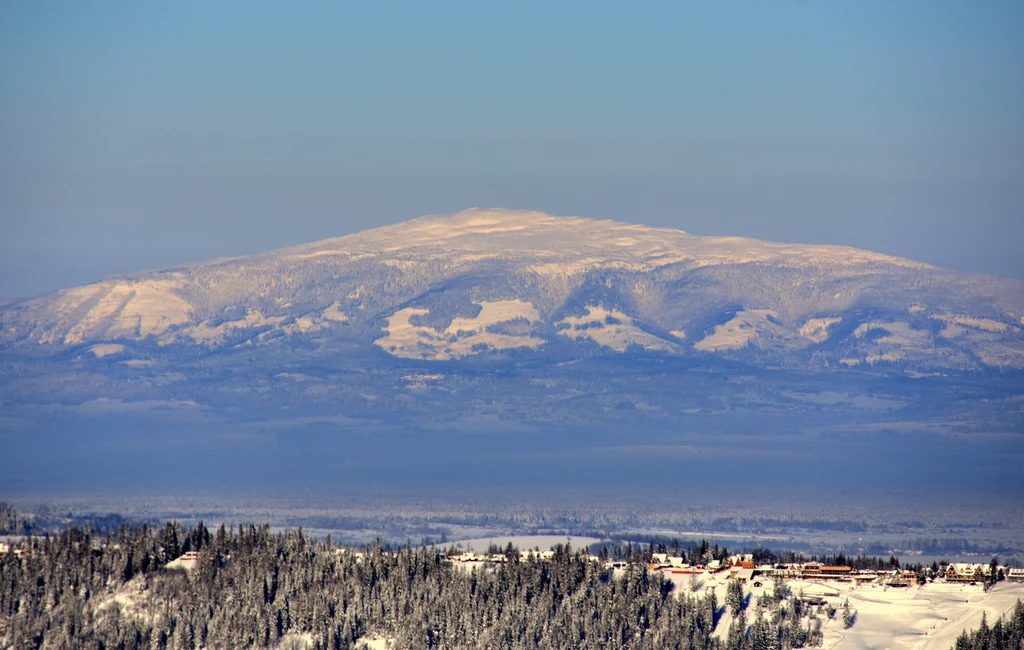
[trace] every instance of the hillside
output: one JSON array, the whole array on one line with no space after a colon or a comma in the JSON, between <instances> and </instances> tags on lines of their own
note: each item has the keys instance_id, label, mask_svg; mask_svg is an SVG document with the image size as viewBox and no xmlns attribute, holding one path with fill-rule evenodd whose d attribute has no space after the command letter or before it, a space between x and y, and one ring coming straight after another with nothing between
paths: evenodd
<instances>
[{"instance_id":1,"label":"hillside","mask_svg":"<svg viewBox=\"0 0 1024 650\"><path fill-rule=\"evenodd\" d=\"M293 346L371 346L395 358L442 361L475 356L506 358L640 353L735 360L754 364L810 370L857 367L900 372L965 371L1024 368L1024 282L945 271L924 264L845 247L777 244L742 238L694 236L681 231L521 211L473 209L450 216L427 216L401 224L267 253L111 278L0 308L3 349L10 353L51 355L74 349L83 355L139 367L176 353L193 355L246 346L254 351Z\"/></svg>"}]
</instances>

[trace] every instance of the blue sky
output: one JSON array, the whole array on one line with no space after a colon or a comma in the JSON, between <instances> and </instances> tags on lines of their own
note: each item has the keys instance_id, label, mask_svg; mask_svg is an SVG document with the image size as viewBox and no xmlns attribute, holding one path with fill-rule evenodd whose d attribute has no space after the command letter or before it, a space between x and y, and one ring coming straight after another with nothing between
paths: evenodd
<instances>
[{"instance_id":1,"label":"blue sky","mask_svg":"<svg viewBox=\"0 0 1024 650\"><path fill-rule=\"evenodd\" d=\"M958 1L789 0L674 3L526 2L405 3L101 2L2 3L0 19L0 300L31 295L127 271L271 249L470 206L517 207L675 227L701 234L743 235L782 241L848 244L959 269L1024 277L1024 73L1024 4L1016 0Z\"/></svg>"}]
</instances>

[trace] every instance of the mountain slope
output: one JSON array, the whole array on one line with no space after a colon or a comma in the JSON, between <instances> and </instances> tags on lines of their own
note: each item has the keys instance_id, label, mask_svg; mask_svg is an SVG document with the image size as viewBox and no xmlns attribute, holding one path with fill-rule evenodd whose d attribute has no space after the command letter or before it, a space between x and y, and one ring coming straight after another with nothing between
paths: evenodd
<instances>
[{"instance_id":1,"label":"mountain slope","mask_svg":"<svg viewBox=\"0 0 1024 650\"><path fill-rule=\"evenodd\" d=\"M472 209L450 216L429 216L396 225L262 254L117 277L0 308L0 345L9 352L52 354L86 345L94 356L146 362L157 350L215 351L240 345L262 347L348 343L400 358L443 361L471 356L537 355L574 346L579 354L621 354L631 350L655 354L722 358L796 368L867 366L917 372L1024 367L1024 282L945 271L917 262L845 247L779 244L732 237L698 237L681 231L521 211Z\"/></svg>"}]
</instances>

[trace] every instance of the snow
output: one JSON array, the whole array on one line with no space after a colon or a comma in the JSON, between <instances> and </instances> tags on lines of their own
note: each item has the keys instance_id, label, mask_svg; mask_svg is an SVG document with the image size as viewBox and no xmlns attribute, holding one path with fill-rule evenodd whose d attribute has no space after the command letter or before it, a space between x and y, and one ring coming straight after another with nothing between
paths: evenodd
<instances>
[{"instance_id":1,"label":"snow","mask_svg":"<svg viewBox=\"0 0 1024 650\"><path fill-rule=\"evenodd\" d=\"M767 309L752 309L739 312L728 321L715 327L712 333L694 345L695 349L703 351L717 351L743 348L751 344L762 347L772 342L792 341L796 339L794 334L768 319L777 317L777 312Z\"/></svg>"},{"instance_id":2,"label":"snow","mask_svg":"<svg viewBox=\"0 0 1024 650\"><path fill-rule=\"evenodd\" d=\"M214 326L211 321L204 321L195 326L184 331L182 333L197 342L209 345L222 342L235 330L278 325L288 319L284 316L266 317L258 309L247 309L245 318L229 321L225 321Z\"/></svg>"},{"instance_id":3,"label":"snow","mask_svg":"<svg viewBox=\"0 0 1024 650\"><path fill-rule=\"evenodd\" d=\"M489 327L522 319L531 324L540 319L539 312L530 303L518 300L502 300L502 301L474 303L482 308L475 318L457 318L442 332L431 327L415 325L410 321L414 316L430 314L428 309L411 307L400 309L388 318L384 328L386 335L374 341L375 345L396 357L435 360L447 360L466 356L487 348L494 349L537 348L545 343L544 339L528 335L505 334L489 331Z\"/></svg>"},{"instance_id":4,"label":"snow","mask_svg":"<svg viewBox=\"0 0 1024 650\"><path fill-rule=\"evenodd\" d=\"M984 612L990 624L1014 605L1018 598L1024 598L1024 586L1001 583L985 593L980 586L966 586L954 584L932 583L920 587L890 588L878 585L859 586L854 589L845 585L839 589L842 596L849 599L851 609L857 611L857 620L851 629L843 629L838 616L826 626L825 650L868 650L876 648L888 648L892 650L948 650L954 646L956 638L965 629L972 629L978 626Z\"/></svg>"},{"instance_id":5,"label":"snow","mask_svg":"<svg viewBox=\"0 0 1024 650\"><path fill-rule=\"evenodd\" d=\"M531 260L528 269L539 274L575 274L595 268L650 270L673 264L683 264L693 269L711 265L758 262L813 269L826 264L845 266L882 263L911 268L930 268L926 264L846 247L779 244L737 237L700 237L676 229L651 227L575 217L558 217L535 211L473 208L451 215L431 215L395 225L284 250L291 257L308 257L322 253L344 251L368 253L411 252L422 248L441 249L456 262L463 258L476 259L496 251L513 254Z\"/></svg>"},{"instance_id":6,"label":"snow","mask_svg":"<svg viewBox=\"0 0 1024 650\"><path fill-rule=\"evenodd\" d=\"M1015 367L1020 368L1024 359L1024 349L1019 346L1015 346L1009 345L1003 342L986 342L985 345L975 350L982 362L989 366L1002 367Z\"/></svg>"},{"instance_id":7,"label":"snow","mask_svg":"<svg viewBox=\"0 0 1024 650\"><path fill-rule=\"evenodd\" d=\"M932 348L933 344L931 335L927 330L915 329L908 323L900 321L871 321L860 324L855 330L853 334L856 339L863 339L872 330L883 330L886 334L869 342L864 361L870 365L881 361L892 362L905 358L907 352L914 351L920 351Z\"/></svg>"},{"instance_id":8,"label":"snow","mask_svg":"<svg viewBox=\"0 0 1024 650\"><path fill-rule=\"evenodd\" d=\"M254 343L277 341L281 334L362 339L365 324L388 318L384 333L375 343L390 354L405 358L454 359L487 349L540 348L550 327L569 339L590 341L620 352L635 344L650 350L682 352L684 341L693 341L697 350L720 351L771 347L796 351L836 336L837 314L863 298L866 277L895 275L910 282L928 265L844 247L781 244L735 237L701 237L679 230L573 217L558 217L534 211L472 208L452 215L435 215L342 237L243 258L213 261L170 271L116 278L60 292L0 311L2 342L19 340L58 345L97 344L156 336L159 342L215 346L231 342L243 327L261 330ZM878 341L864 337L850 357L862 363L914 358L926 354L954 365L1024 366L1017 302L1006 298L985 307L958 298L956 312L931 316L944 324L941 336L956 339L956 345L934 346L930 333L903 323L871 323L885 328L888 335ZM778 267L807 270L795 284L807 283L807 298L736 295L735 300L752 305L706 335L678 313L708 314L710 302L722 298L700 284L688 286L697 305L679 305L669 286L695 269L734 264L767 265L755 272L772 279ZM440 329L412 326L419 299L469 280L489 284L493 280L503 293L497 301L480 303L482 312L474 318L461 317ZM545 316L575 304L581 289L604 279L610 293L587 298L595 304L618 292L640 305L632 314L598 304L587 305L587 313L536 326ZM916 323L930 295L926 292L899 306ZM495 327L521 318L526 325L512 329ZM802 325L792 320L794 314L814 315ZM226 312L246 315L226 322ZM999 296L1014 289L999 284ZM719 278L718 271L708 270L707 278ZM773 321L780 313L786 324Z\"/></svg>"},{"instance_id":9,"label":"snow","mask_svg":"<svg viewBox=\"0 0 1024 650\"><path fill-rule=\"evenodd\" d=\"M280 329L286 334L309 333L323 329L327 326L326 322L312 315L306 315L296 318L294 322L284 326Z\"/></svg>"},{"instance_id":10,"label":"snow","mask_svg":"<svg viewBox=\"0 0 1024 650\"><path fill-rule=\"evenodd\" d=\"M94 338L142 338L163 333L172 326L188 322L192 316L192 306L173 292L180 287L180 283L172 280L143 280L138 282L112 281L99 283L63 293L54 310L71 318L73 313L95 302L82 317L71 323L66 320L59 321L57 326L39 340L44 343L56 342L59 330L70 325L62 341L66 345L78 344Z\"/></svg>"},{"instance_id":11,"label":"snow","mask_svg":"<svg viewBox=\"0 0 1024 650\"><path fill-rule=\"evenodd\" d=\"M328 306L321 314L321 318L328 321L337 322L344 322L350 319L349 317L341 311L340 305L338 301L335 301L332 305Z\"/></svg>"},{"instance_id":12,"label":"snow","mask_svg":"<svg viewBox=\"0 0 1024 650\"><path fill-rule=\"evenodd\" d=\"M829 338L829 334L828 330L831 325L841 322L841 317L830 317L826 318L813 318L808 320L800 329L798 333L803 337L817 343L823 342Z\"/></svg>"},{"instance_id":13,"label":"snow","mask_svg":"<svg viewBox=\"0 0 1024 650\"><path fill-rule=\"evenodd\" d=\"M483 333L487 327L521 318L533 323L541 320L540 312L530 303L516 299L491 302L475 303L481 305L481 310L475 318L464 318L460 317L453 319L446 331L448 335L457 335L462 332Z\"/></svg>"},{"instance_id":14,"label":"snow","mask_svg":"<svg viewBox=\"0 0 1024 650\"><path fill-rule=\"evenodd\" d=\"M912 328L909 323L898 321L872 321L860 324L854 331L854 337L862 338L872 329L884 330L887 335L874 340L878 344L886 344L900 346L906 346L925 345L931 343L930 334L926 331Z\"/></svg>"},{"instance_id":15,"label":"snow","mask_svg":"<svg viewBox=\"0 0 1024 650\"><path fill-rule=\"evenodd\" d=\"M583 316L569 316L555 323L556 327L563 326L557 333L575 339L588 338L603 346L623 353L631 345L637 345L650 350L675 351L679 349L677 345L647 332L634 325L632 318L623 312L614 308L610 310L600 305L589 305L585 307L587 313Z\"/></svg>"},{"instance_id":16,"label":"snow","mask_svg":"<svg viewBox=\"0 0 1024 650\"><path fill-rule=\"evenodd\" d=\"M120 344L97 344L90 347L89 349L96 357L100 358L111 355L118 354L124 351L125 346Z\"/></svg>"},{"instance_id":17,"label":"snow","mask_svg":"<svg viewBox=\"0 0 1024 650\"><path fill-rule=\"evenodd\" d=\"M119 362L119 364L134 368L139 368L152 367L156 365L156 362L152 360L140 359L132 359Z\"/></svg>"},{"instance_id":18,"label":"snow","mask_svg":"<svg viewBox=\"0 0 1024 650\"><path fill-rule=\"evenodd\" d=\"M950 650L962 630L977 628L984 612L990 625L1014 606L1018 599L1024 599L1024 584L999 583L987 592L978 586L939 582L905 588L895 588L882 585L832 581L786 580L787 585L792 595L822 596L838 611L846 599L856 613L856 621L850 629L844 629L840 612L831 621L823 616L824 650ZM689 592L694 584L699 585L696 595L701 596L711 589L715 591L719 605L725 603L728 573L674 574L664 571L663 576L675 584L677 592ZM744 591L758 596L772 589L772 578L758 577L763 586L755 588L749 583L744 586ZM724 635L733 619L729 611L718 624L716 635ZM756 617L755 597L751 597L747 612L748 624Z\"/></svg>"},{"instance_id":19,"label":"snow","mask_svg":"<svg viewBox=\"0 0 1024 650\"><path fill-rule=\"evenodd\" d=\"M946 323L946 327L940 332L940 336L947 338L953 338L965 333L965 327L995 333L1004 333L1011 329L1016 330L1018 329L1005 323L986 318L974 318L964 315L956 315L948 313L931 315L930 318L941 321Z\"/></svg>"},{"instance_id":20,"label":"snow","mask_svg":"<svg viewBox=\"0 0 1024 650\"><path fill-rule=\"evenodd\" d=\"M360 650L366 649L367 650L392 650L394 646L394 639L377 636L365 636L356 640L354 647Z\"/></svg>"}]
</instances>

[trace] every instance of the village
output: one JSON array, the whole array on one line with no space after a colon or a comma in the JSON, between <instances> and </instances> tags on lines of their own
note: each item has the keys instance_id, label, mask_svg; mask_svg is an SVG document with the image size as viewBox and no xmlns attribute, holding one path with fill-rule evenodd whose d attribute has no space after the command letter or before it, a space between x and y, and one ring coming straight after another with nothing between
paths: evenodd
<instances>
[{"instance_id":1,"label":"village","mask_svg":"<svg viewBox=\"0 0 1024 650\"><path fill-rule=\"evenodd\" d=\"M950 583L973 584L993 583L1002 580L1024 583L1024 568L974 563L940 563L937 572L926 566L920 572L895 568L889 571L857 570L845 565L825 565L819 562L813 562L755 565L753 554L735 554L724 560L713 559L703 564L689 564L684 557L652 552L647 566L650 571L672 576L687 575L755 583L757 578L772 578L779 577L789 580L852 582L859 584L876 584L892 587L907 587L936 581ZM454 562L478 565L496 564L508 561L509 553L495 553L483 554L467 551L456 554L449 553L448 558ZM517 552L521 561L536 560L551 560L555 551L525 550ZM604 559L596 555L589 555L590 561L602 563L606 570L624 569L627 561Z\"/></svg>"},{"instance_id":2,"label":"village","mask_svg":"<svg viewBox=\"0 0 1024 650\"><path fill-rule=\"evenodd\" d=\"M685 557L654 552L648 554L646 565L651 572L672 576L690 576L723 580L735 580L760 586L758 579L779 577L789 580L851 582L858 584L875 584L898 588L937 582L982 585L1004 580L1015 583L1024 583L1024 568L980 563L939 563L936 571L931 567L922 567L919 571L897 568L889 570L857 570L847 565L827 565L817 562L767 564L755 565L754 554L734 554L723 560L714 559L702 564L688 564ZM555 556L555 550L519 550L509 549L504 552L478 553L453 546L444 553L446 560L468 567L483 567L492 566L509 561L512 553L516 553L520 561L549 561ZM168 568L192 568L199 559L199 552L189 551L167 564ZM625 569L627 560L615 560L591 554L589 560L601 564L607 570ZM0 555L11 553L21 557L25 549L0 541ZM362 552L339 548L338 553L353 552L358 560L363 556Z\"/></svg>"},{"instance_id":3,"label":"village","mask_svg":"<svg viewBox=\"0 0 1024 650\"><path fill-rule=\"evenodd\" d=\"M761 615L772 621L790 611L808 612L807 630L817 635L808 645L826 650L859 650L886 647L892 650L950 650L963 630L976 628L986 616L992 622L1009 612L1024 595L1024 569L992 563L940 563L930 566L901 567L894 561L891 569L863 570L853 566L889 566L875 558L847 558L831 563L816 561L757 563L762 554L722 552L719 557L693 563L702 553L690 553L690 562L680 555L627 545L625 558L621 547L579 545L572 557L590 562L602 575L600 580L611 581L643 571L662 578L677 592L716 604L713 636L725 642L735 624L750 626ZM468 540L446 547L433 547L436 559L468 574L497 573L509 562L529 564L544 572L543 566L564 562L568 544L540 551L540 538L522 538L516 542L538 542L533 549L519 550L511 541L504 548L485 540ZM181 571L200 580L205 571L193 571L205 560L232 564L234 552L219 556L202 550L185 550L157 570L161 572ZM320 548L361 565L381 561L380 554L391 556L410 551L411 546L335 547L329 544ZM27 558L50 547L38 540L0 541L0 565L15 557L28 566ZM120 542L91 539L92 553L121 546ZM363 640L373 647L389 647L385 638L367 637Z\"/></svg>"}]
</instances>

